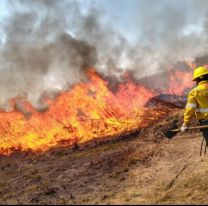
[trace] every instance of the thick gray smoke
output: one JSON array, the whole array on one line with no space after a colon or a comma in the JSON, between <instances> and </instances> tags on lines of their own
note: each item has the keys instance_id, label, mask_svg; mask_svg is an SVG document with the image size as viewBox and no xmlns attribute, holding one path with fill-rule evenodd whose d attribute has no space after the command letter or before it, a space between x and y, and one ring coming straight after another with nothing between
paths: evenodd
<instances>
[{"instance_id":1,"label":"thick gray smoke","mask_svg":"<svg viewBox=\"0 0 208 206\"><path fill-rule=\"evenodd\" d=\"M38 108L41 104L41 95L44 93L51 93L66 89L71 85L81 80L86 80L84 71L89 67L95 67L98 71L108 75L119 75L122 71L131 70L137 79L166 69L173 64L184 59L194 59L199 56L202 56L208 53L206 45L208 42L207 34L208 28L208 1L204 0L157 0L122 0L90 1L64 0L4 0L8 12L0 21L1 28L0 33L2 37L0 47L0 106L8 105L8 99L18 96L24 96ZM122 22L126 22L134 28L133 31L134 41L128 36L132 29L127 27L122 29ZM109 11L105 4L113 6L119 17L115 18ZM120 8L122 4L127 5L132 4L131 9Z\"/></svg>"},{"instance_id":2,"label":"thick gray smoke","mask_svg":"<svg viewBox=\"0 0 208 206\"><path fill-rule=\"evenodd\" d=\"M9 99L17 96L21 96L28 99L33 105L37 107L41 106L41 94L54 92L66 89L72 84L86 79L84 70L90 67L95 67L101 63L107 67L112 68L117 60L115 57L119 55L122 50L121 46L122 38L119 39L110 26L106 25L104 20L101 16L102 11L97 8L90 5L88 9L83 10L79 1L70 0L19 0L7 1L7 7L9 12L1 22L2 29L1 33L3 34L0 57L1 64L0 67L0 106L7 105Z\"/></svg>"},{"instance_id":3,"label":"thick gray smoke","mask_svg":"<svg viewBox=\"0 0 208 206\"><path fill-rule=\"evenodd\" d=\"M194 60L197 56L201 56L207 54L208 50L205 45L208 43L207 32L208 26L207 22L208 16L208 1L204 0L182 0L184 1L176 0L173 1L169 0L161 0L159 1L149 0L137 1L136 4L140 10L136 16L135 25L138 24L138 39L139 45L137 45L139 54L135 54L133 63L137 63L132 67L134 68L141 64L140 68L147 67L147 73L151 73L157 71L161 67L166 69L178 61L189 60ZM136 70L137 76L139 75L138 71L141 72L141 70Z\"/></svg>"}]
</instances>

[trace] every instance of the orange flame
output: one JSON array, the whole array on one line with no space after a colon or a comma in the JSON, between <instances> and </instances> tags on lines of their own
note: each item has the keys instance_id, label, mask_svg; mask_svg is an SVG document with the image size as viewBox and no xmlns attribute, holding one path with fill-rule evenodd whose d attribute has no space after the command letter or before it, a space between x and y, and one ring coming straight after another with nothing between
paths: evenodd
<instances>
[{"instance_id":1,"label":"orange flame","mask_svg":"<svg viewBox=\"0 0 208 206\"><path fill-rule=\"evenodd\" d=\"M194 86L194 82L192 80L192 73L190 70L189 72L185 71L172 70L170 73L169 87L167 88L170 88L166 91L171 94L182 95L184 95L184 91L193 87Z\"/></svg>"},{"instance_id":2,"label":"orange flame","mask_svg":"<svg viewBox=\"0 0 208 206\"><path fill-rule=\"evenodd\" d=\"M26 151L31 150L35 152L40 151L45 151L58 145L71 145L75 143L82 143L94 139L109 136L114 136L138 128L145 127L150 125L150 121L143 122L144 117L149 115L148 119L156 119L163 115L161 111L154 112L154 116L150 115L145 105L149 100L158 94L143 85L137 84L130 80L124 83L119 84L117 92L113 93L108 88L108 82L103 80L93 69L89 69L87 73L90 82L84 83L80 83L76 85L70 90L62 93L57 97L55 101L50 100L46 100L49 105L48 110L43 113L39 112L27 101L23 102L24 107L32 114L28 119L21 113L15 110L8 112L0 111L0 154L9 154L16 150ZM181 93L184 88L184 83L189 85L190 77L187 73L185 79L176 86L174 78L182 75L177 72L170 75L170 87L177 87L177 93ZM15 106L16 98L10 101Z\"/></svg>"}]
</instances>

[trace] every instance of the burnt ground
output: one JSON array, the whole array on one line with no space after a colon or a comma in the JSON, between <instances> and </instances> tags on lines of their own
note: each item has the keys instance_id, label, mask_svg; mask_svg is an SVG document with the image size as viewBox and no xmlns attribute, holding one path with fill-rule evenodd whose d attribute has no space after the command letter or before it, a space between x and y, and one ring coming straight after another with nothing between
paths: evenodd
<instances>
[{"instance_id":1,"label":"burnt ground","mask_svg":"<svg viewBox=\"0 0 208 206\"><path fill-rule=\"evenodd\" d=\"M91 146L84 148L63 148L55 149L44 154L16 153L8 157L0 156L0 204L178 204L204 204L208 203L208 159L206 155L199 156L201 140L201 135L199 132L180 134L170 140L164 138L157 134L163 125L174 119L176 115L181 115L181 111L176 114L172 114L168 118L160 120L154 125L129 138L119 140Z\"/></svg>"}]
</instances>

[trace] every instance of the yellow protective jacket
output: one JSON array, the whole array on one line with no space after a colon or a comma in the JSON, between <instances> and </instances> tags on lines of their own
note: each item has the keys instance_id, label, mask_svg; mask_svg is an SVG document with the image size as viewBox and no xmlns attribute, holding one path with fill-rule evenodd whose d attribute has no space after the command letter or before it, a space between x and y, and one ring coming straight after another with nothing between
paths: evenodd
<instances>
[{"instance_id":1,"label":"yellow protective jacket","mask_svg":"<svg viewBox=\"0 0 208 206\"><path fill-rule=\"evenodd\" d=\"M197 120L201 120L204 119L208 120L208 81L202 81L192 90L189 92L188 97L188 98L184 114L184 122L187 126L194 115L196 116Z\"/></svg>"}]
</instances>

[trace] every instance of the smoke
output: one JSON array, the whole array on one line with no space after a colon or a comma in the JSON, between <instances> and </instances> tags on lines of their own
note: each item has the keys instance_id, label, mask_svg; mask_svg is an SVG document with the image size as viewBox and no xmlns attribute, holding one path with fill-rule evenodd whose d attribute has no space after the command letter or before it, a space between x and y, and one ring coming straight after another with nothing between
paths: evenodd
<instances>
[{"instance_id":1,"label":"smoke","mask_svg":"<svg viewBox=\"0 0 208 206\"><path fill-rule=\"evenodd\" d=\"M138 26L138 37L137 42L140 42L135 46L139 49L134 48L128 57L133 57L133 68L139 68L133 71L138 78L145 69L146 74L152 74L161 70L165 70L177 62L188 60L194 61L196 57L205 55L208 51L207 47L205 46L208 42L207 33L208 26L207 22L208 12L208 2L205 0L185 0L181 1L177 0L173 1L169 0L162 0L158 1L151 0L143 1L135 1L135 7L139 9L133 18L134 23ZM136 53L133 51L139 51Z\"/></svg>"},{"instance_id":2,"label":"smoke","mask_svg":"<svg viewBox=\"0 0 208 206\"><path fill-rule=\"evenodd\" d=\"M0 20L1 29L0 60L0 107L7 105L9 99L17 96L21 96L27 99L34 105L39 108L42 104L41 99L42 94L47 93L52 93L66 89L77 82L86 80L84 71L89 67L94 67L100 72L107 76L112 74L119 76L123 71L131 70L136 79L166 70L171 65L186 59L194 60L196 57L206 55L208 51L206 45L208 42L207 34L208 28L208 2L205 0L177 0L173 1L169 0L161 0L157 1L151 0L131 1L123 0L89 1L63 0L4 0L8 12ZM111 12L106 5L112 5L115 12Z\"/></svg>"},{"instance_id":3,"label":"smoke","mask_svg":"<svg viewBox=\"0 0 208 206\"><path fill-rule=\"evenodd\" d=\"M1 47L0 62L1 60L0 71L0 105L7 105L7 101L11 98L19 95L29 99L36 107L40 106L40 98L43 92L57 91L65 89L71 84L85 78L83 70L91 66L95 66L97 55L95 47L87 42L73 36L69 32L71 27L73 27L74 19L80 19L84 21L81 12L79 3L75 1L65 1L49 0L35 1L29 0L23 1L8 1L8 8L10 13L2 24L4 33L6 37L5 43Z\"/></svg>"},{"instance_id":4,"label":"smoke","mask_svg":"<svg viewBox=\"0 0 208 206\"><path fill-rule=\"evenodd\" d=\"M31 0L12 0L6 2L8 12L0 23L2 27L2 41L0 57L1 64L0 67L0 107L8 106L9 99L18 96L28 99L36 108L42 106L41 95L44 93L55 93L67 89L76 82L86 80L85 70L90 67L100 68L100 71L110 74L112 69L116 68L119 61L119 57L124 50L125 39L116 33L107 22L103 14L102 10L90 3L83 8L80 1L70 0L39 0L35 1Z\"/></svg>"}]
</instances>

